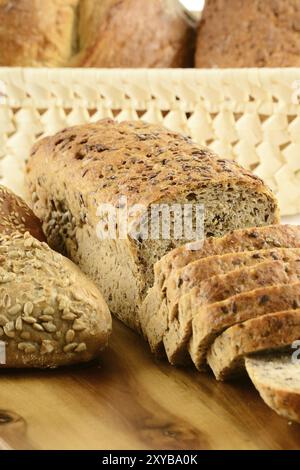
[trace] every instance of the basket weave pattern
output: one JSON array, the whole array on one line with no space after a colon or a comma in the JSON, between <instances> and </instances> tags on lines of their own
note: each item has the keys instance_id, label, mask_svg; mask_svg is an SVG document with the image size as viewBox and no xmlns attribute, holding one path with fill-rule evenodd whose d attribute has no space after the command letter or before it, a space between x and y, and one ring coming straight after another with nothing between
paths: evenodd
<instances>
[{"instance_id":1,"label":"basket weave pattern","mask_svg":"<svg viewBox=\"0 0 300 470\"><path fill-rule=\"evenodd\" d=\"M53 70L0 68L0 82L6 96L0 96L0 181L22 195L24 162L34 141L41 136L52 134L68 126L96 121L105 117L112 117L119 120L138 119L162 124L174 130L190 135L194 140L211 148L223 157L233 159L265 180L277 194L283 215L300 213L300 69L191 70L107 70L71 69Z\"/></svg>"}]
</instances>

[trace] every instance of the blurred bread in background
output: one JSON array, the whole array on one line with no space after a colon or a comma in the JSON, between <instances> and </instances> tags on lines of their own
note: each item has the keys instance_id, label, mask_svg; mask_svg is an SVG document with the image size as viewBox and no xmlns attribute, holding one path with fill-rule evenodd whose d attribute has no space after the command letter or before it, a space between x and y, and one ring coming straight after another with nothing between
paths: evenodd
<instances>
[{"instance_id":1,"label":"blurred bread in background","mask_svg":"<svg viewBox=\"0 0 300 470\"><path fill-rule=\"evenodd\" d=\"M196 55L196 66L205 68L218 67L222 68L231 67L300 67L300 0L206 0L203 18L199 26Z\"/></svg>"},{"instance_id":2,"label":"blurred bread in background","mask_svg":"<svg viewBox=\"0 0 300 470\"><path fill-rule=\"evenodd\" d=\"M81 67L184 67L193 65L195 38L195 25L188 16L179 0L0 0L0 66L62 67L66 66Z\"/></svg>"},{"instance_id":3,"label":"blurred bread in background","mask_svg":"<svg viewBox=\"0 0 300 470\"><path fill-rule=\"evenodd\" d=\"M75 29L78 0L0 0L0 66L33 66L60 67L66 65L76 50L76 36Z\"/></svg>"}]
</instances>

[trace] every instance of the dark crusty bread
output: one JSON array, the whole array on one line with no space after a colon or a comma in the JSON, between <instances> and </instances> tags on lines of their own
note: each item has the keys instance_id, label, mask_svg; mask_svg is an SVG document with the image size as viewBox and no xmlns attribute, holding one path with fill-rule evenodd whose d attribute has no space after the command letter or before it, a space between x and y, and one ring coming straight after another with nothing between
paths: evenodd
<instances>
[{"instance_id":1,"label":"dark crusty bread","mask_svg":"<svg viewBox=\"0 0 300 470\"><path fill-rule=\"evenodd\" d=\"M27 189L32 198L34 212L42 219L44 230L51 245L67 253L100 287L112 310L122 321L140 331L139 309L148 289L153 284L153 264L172 248L188 241L183 239L136 240L130 236L124 239L110 240L100 240L95 232L98 224L97 208L101 203L118 205L120 196L126 196L129 209L136 204L143 204L149 213L152 204L163 203L205 204L205 234L219 236L240 226L267 225L278 221L277 201L262 181L233 163L219 158L207 149L195 144L189 139L162 127L141 122L129 122L117 123L111 120L104 120L94 124L74 127L42 140L35 145L27 166ZM142 214L132 215L131 223L138 225Z\"/></svg>"},{"instance_id":2,"label":"dark crusty bread","mask_svg":"<svg viewBox=\"0 0 300 470\"><path fill-rule=\"evenodd\" d=\"M254 318L229 328L216 338L207 355L207 362L212 369L217 380L224 380L231 378L244 371L244 360L245 356L255 353L260 353L266 351L283 349L289 346L295 341L300 339L300 309L273 313Z\"/></svg>"},{"instance_id":3,"label":"dark crusty bread","mask_svg":"<svg viewBox=\"0 0 300 470\"><path fill-rule=\"evenodd\" d=\"M51 250L47 244L36 239L26 229L41 239L41 225L22 200L0 186L0 211L2 218L0 229L0 334L1 348L5 346L5 358L1 357L2 367L54 367L84 362L97 357L102 349L106 346L111 329L111 316L105 301L96 287L70 260Z\"/></svg>"},{"instance_id":4,"label":"dark crusty bread","mask_svg":"<svg viewBox=\"0 0 300 470\"><path fill-rule=\"evenodd\" d=\"M221 238L208 238L203 243L199 243L198 249L191 250L191 246L197 249L197 244L181 246L168 253L157 262L154 267L155 275L154 287L150 290L144 302L141 312L141 322L144 335L148 340L153 352L157 354L161 353L163 349L163 338L168 327L167 309L166 300L166 291L168 282L172 282L172 276L176 273L178 269L182 269L195 261L204 260L208 257L251 250L261 250L293 247L291 248L300 248L300 226L276 225L275 226L245 229L237 230L228 234Z\"/></svg>"},{"instance_id":5,"label":"dark crusty bread","mask_svg":"<svg viewBox=\"0 0 300 470\"><path fill-rule=\"evenodd\" d=\"M243 67L300 67L300 0L206 0L206 4L198 32L197 46L195 62L197 67L209 68L214 67L226 68Z\"/></svg>"},{"instance_id":6,"label":"dark crusty bread","mask_svg":"<svg viewBox=\"0 0 300 470\"><path fill-rule=\"evenodd\" d=\"M176 0L9 0L0 0L0 66L45 66L50 67L77 66L100 67L182 67L192 65L195 45L195 25L188 21L181 4Z\"/></svg>"},{"instance_id":7,"label":"dark crusty bread","mask_svg":"<svg viewBox=\"0 0 300 470\"><path fill-rule=\"evenodd\" d=\"M292 355L294 351L289 352L291 353L281 354L262 355L246 358L246 370L265 403L280 415L290 420L300 423L300 363L298 358L297 362L292 361Z\"/></svg>"}]
</instances>

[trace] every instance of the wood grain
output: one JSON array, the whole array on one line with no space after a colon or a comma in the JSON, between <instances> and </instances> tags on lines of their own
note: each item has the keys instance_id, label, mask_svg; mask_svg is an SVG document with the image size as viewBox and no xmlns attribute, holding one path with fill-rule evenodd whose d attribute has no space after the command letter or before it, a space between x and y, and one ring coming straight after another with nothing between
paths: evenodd
<instances>
[{"instance_id":1,"label":"wood grain","mask_svg":"<svg viewBox=\"0 0 300 470\"><path fill-rule=\"evenodd\" d=\"M77 368L49 371L0 371L0 449L239 449L298 449L300 445L300 426L291 424L279 417L266 406L248 380L230 384L217 383L212 377L193 370L176 369L166 363L157 361L152 356L143 340L119 323L115 322L111 345L102 355L100 362Z\"/></svg>"}]
</instances>

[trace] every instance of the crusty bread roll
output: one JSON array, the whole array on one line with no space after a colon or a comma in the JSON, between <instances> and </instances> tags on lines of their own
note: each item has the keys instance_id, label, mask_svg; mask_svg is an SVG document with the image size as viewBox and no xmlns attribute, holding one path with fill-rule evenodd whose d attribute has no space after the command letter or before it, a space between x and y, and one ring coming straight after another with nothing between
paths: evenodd
<instances>
[{"instance_id":1,"label":"crusty bread roll","mask_svg":"<svg viewBox=\"0 0 300 470\"><path fill-rule=\"evenodd\" d=\"M106 346L111 329L111 317L107 306L100 293L91 281L86 278L72 262L55 252L45 243L40 241L25 230L27 221L31 233L40 235L42 233L39 221L31 213L22 201L4 188L0 187L0 211L1 215L0 242L0 340L5 346L5 358L0 357L1 367L54 367L85 362L97 357L100 351ZM13 207L18 208L6 217L2 215ZM35 230L32 223L36 224Z\"/></svg>"},{"instance_id":2,"label":"crusty bread roll","mask_svg":"<svg viewBox=\"0 0 300 470\"><path fill-rule=\"evenodd\" d=\"M203 18L199 26L196 53L196 67L208 68L213 67L227 68L244 67L300 67L300 0L206 0Z\"/></svg>"},{"instance_id":3,"label":"crusty bread roll","mask_svg":"<svg viewBox=\"0 0 300 470\"><path fill-rule=\"evenodd\" d=\"M0 0L0 66L42 66L53 67L74 66L103 67L181 67L191 65L193 60L194 38L194 25L188 20L180 3L176 0L4 0Z\"/></svg>"}]
</instances>

